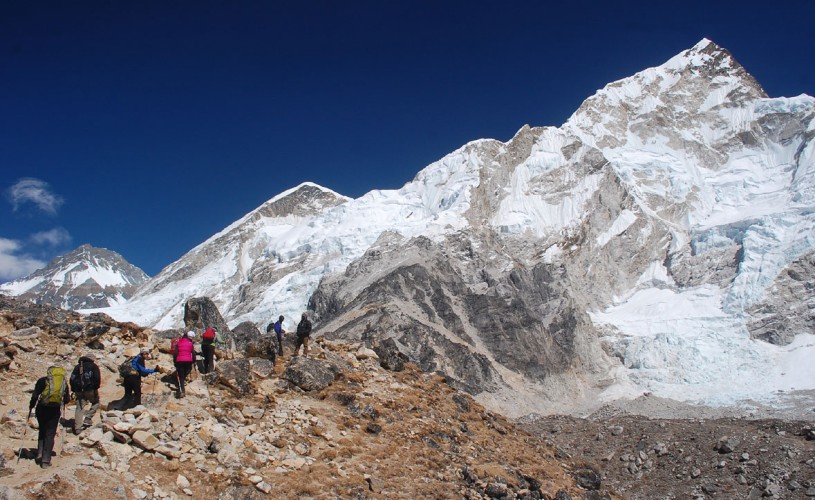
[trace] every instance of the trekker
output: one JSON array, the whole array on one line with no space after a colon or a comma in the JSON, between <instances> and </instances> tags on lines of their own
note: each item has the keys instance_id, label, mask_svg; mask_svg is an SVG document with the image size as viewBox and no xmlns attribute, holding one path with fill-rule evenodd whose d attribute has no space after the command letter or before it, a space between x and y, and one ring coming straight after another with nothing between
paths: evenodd
<instances>
[{"instance_id":1,"label":"trekker","mask_svg":"<svg viewBox=\"0 0 815 500\"><path fill-rule=\"evenodd\" d=\"M278 321L268 325L266 330L268 335L272 330L275 332L278 346L277 355L282 357L283 353L282 342L283 334L287 332L282 328L282 324L285 319L283 315L280 315Z\"/></svg>"},{"instance_id":2,"label":"trekker","mask_svg":"<svg viewBox=\"0 0 815 500\"><path fill-rule=\"evenodd\" d=\"M307 316L307 312L302 312L301 321L298 323L296 331L297 338L294 356L298 356L300 346L304 345L304 355L308 358L309 346L309 339L312 329L312 325Z\"/></svg>"},{"instance_id":3,"label":"trekker","mask_svg":"<svg viewBox=\"0 0 815 500\"><path fill-rule=\"evenodd\" d=\"M125 402L124 409L132 408L141 404L141 379L151 374L155 373L160 370L146 368L145 360L151 357L150 349L143 347L140 352L140 354L133 358L130 364L130 370L123 376L124 380L123 385L125 390L125 394L124 398Z\"/></svg>"},{"instance_id":4,"label":"trekker","mask_svg":"<svg viewBox=\"0 0 815 500\"><path fill-rule=\"evenodd\" d=\"M70 377L70 387L76 398L76 406L74 422L74 433L79 434L83 430L91 426L93 418L99 407L99 395L98 391L101 384L101 376L99 368L95 363L95 358L93 354L87 354L79 358L78 363L73 370ZM89 407L88 412L85 411L86 403Z\"/></svg>"},{"instance_id":5,"label":"trekker","mask_svg":"<svg viewBox=\"0 0 815 500\"><path fill-rule=\"evenodd\" d=\"M204 370L203 371L204 374L212 372L214 369L214 355L216 347L216 344L220 346L223 342L217 329L213 327L208 327L202 336L201 350L204 359L203 366Z\"/></svg>"},{"instance_id":6,"label":"trekker","mask_svg":"<svg viewBox=\"0 0 815 500\"><path fill-rule=\"evenodd\" d=\"M186 380L189 375L196 360L193 338L195 337L195 331L190 331L178 341L174 355L174 362L176 370L176 376L178 384L178 397L181 398L185 397L185 388Z\"/></svg>"},{"instance_id":7,"label":"trekker","mask_svg":"<svg viewBox=\"0 0 815 500\"><path fill-rule=\"evenodd\" d=\"M36 406L35 413L39 428L37 454L35 460L42 468L50 467L57 430L64 404L71 400L64 368L53 366L48 368L46 376L37 380L29 405L29 412Z\"/></svg>"}]
</instances>

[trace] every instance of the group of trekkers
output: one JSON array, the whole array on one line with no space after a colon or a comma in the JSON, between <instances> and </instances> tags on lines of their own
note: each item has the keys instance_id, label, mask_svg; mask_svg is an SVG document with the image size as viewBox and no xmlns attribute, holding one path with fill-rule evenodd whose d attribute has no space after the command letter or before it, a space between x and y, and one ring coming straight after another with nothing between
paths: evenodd
<instances>
[{"instance_id":1,"label":"group of trekkers","mask_svg":"<svg viewBox=\"0 0 815 500\"><path fill-rule=\"evenodd\" d=\"M39 431L35 462L43 468L50 467L59 422L62 416L64 405L72 399L76 399L76 408L73 433L78 434L92 425L93 418L100 406L99 391L102 382L100 371L93 354L82 355L68 378L63 368L58 366L49 367L45 376L37 380L29 404L29 422L34 411ZM166 373L165 369L158 364L155 369L148 368L146 361L151 358L151 349L142 346L138 355L120 365L119 372L123 380L124 394L119 407L126 409L141 405L141 389L142 379L154 373ZM171 352L176 370L175 375L179 398L185 398L185 385L199 354L195 350L195 331L190 330L171 341ZM214 358L216 347L223 346L224 342L216 328L209 327L202 333L201 354L203 361L203 375L214 370ZM305 311L297 328L297 339L294 356L298 356L300 345L304 346L304 355L308 357L308 341L313 327ZM282 326L285 318L281 315L277 321L268 325L266 331L275 333L277 342L277 355L283 355L283 336L286 332Z\"/></svg>"}]
</instances>

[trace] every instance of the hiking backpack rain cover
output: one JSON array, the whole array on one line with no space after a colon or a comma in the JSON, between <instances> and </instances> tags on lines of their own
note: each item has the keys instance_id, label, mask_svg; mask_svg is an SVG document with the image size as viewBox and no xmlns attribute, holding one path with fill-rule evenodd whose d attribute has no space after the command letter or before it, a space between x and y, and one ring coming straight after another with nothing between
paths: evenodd
<instances>
[{"instance_id":1,"label":"hiking backpack rain cover","mask_svg":"<svg viewBox=\"0 0 815 500\"><path fill-rule=\"evenodd\" d=\"M48 367L46 378L46 386L39 398L40 403L49 406L58 406L62 404L66 389L66 378L64 369L56 366Z\"/></svg>"}]
</instances>

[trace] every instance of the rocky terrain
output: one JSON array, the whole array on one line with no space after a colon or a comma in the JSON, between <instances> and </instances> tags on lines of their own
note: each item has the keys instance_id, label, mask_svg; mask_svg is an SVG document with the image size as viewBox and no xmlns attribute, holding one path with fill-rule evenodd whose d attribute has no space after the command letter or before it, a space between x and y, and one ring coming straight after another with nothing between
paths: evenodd
<instances>
[{"instance_id":1,"label":"rocky terrain","mask_svg":"<svg viewBox=\"0 0 815 500\"><path fill-rule=\"evenodd\" d=\"M176 399L171 374L160 380L156 374L143 381L143 406L125 411L115 409L123 391L117 383L117 364L136 353L139 346L149 346L157 356L157 364L170 368L168 333L118 323L99 315L88 317L0 296L0 335L6 362L0 372L0 383L5 389L0 400L2 454L0 458L0 498L72 498L90 494L102 498L180 498L198 496L225 498L429 498L615 498L614 494L600 483L598 474L577 458L568 460L556 457L554 447L473 401L470 397L452 388L441 375L422 372L415 367L358 345L317 340L309 358L290 356L293 346L289 341L282 359L245 358L242 353L221 352L216 373L194 376L184 399ZM70 369L82 353L95 353L105 381L100 392L104 408L94 426L77 435L61 430L55 446L56 453L51 469L40 469L32 460L37 431L26 427L27 404L35 381L52 363ZM70 426L74 408L69 404L64 415Z\"/></svg>"},{"instance_id":2,"label":"rocky terrain","mask_svg":"<svg viewBox=\"0 0 815 500\"><path fill-rule=\"evenodd\" d=\"M117 383L117 365L144 345L152 348L158 364L170 369L169 339L176 332L159 332L97 315L86 316L0 296L0 337L2 344L0 414L0 498L74 498L85 493L103 498L180 498L198 496L227 499L267 498L545 498L552 499L649 498L807 498L815 495L814 407L799 407L779 418L765 418L773 409L758 409L751 415L688 406L650 396L606 406L587 418L553 415L516 423L479 405L468 395L453 388L442 375L421 371L387 341L370 350L359 344L325 340L318 334L310 358L291 358L291 339L285 344L286 354L274 362L258 357L269 337L245 339L238 334L249 327L232 330L242 348L236 353L219 352L218 372L203 376L195 372L184 399L176 399L171 375L145 379L143 406L125 411L115 409L123 391ZM53 468L42 470L32 460L37 431L26 426L27 403L35 381L51 363L71 368L80 354L95 352L105 380L100 394L104 407L94 426L77 436L60 431ZM206 301L195 300L199 315L207 310ZM69 403L65 416L70 427L74 409Z\"/></svg>"}]
</instances>

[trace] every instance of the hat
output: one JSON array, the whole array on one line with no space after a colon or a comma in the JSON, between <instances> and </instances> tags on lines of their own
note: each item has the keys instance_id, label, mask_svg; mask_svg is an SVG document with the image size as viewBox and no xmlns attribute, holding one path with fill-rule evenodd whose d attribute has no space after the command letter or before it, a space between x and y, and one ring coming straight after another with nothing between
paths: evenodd
<instances>
[{"instance_id":1,"label":"hat","mask_svg":"<svg viewBox=\"0 0 815 500\"><path fill-rule=\"evenodd\" d=\"M151 350L147 347L142 347L140 350L141 353L149 353L150 351Z\"/></svg>"},{"instance_id":2,"label":"hat","mask_svg":"<svg viewBox=\"0 0 815 500\"><path fill-rule=\"evenodd\" d=\"M194 331L189 331L187 334L188 337L191 338L195 338L196 334Z\"/></svg>"},{"instance_id":3,"label":"hat","mask_svg":"<svg viewBox=\"0 0 815 500\"><path fill-rule=\"evenodd\" d=\"M87 353L80 357L93 361L95 361L95 355L92 353Z\"/></svg>"}]
</instances>

